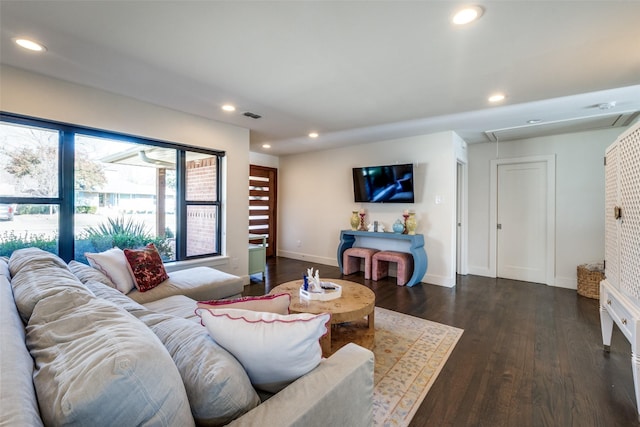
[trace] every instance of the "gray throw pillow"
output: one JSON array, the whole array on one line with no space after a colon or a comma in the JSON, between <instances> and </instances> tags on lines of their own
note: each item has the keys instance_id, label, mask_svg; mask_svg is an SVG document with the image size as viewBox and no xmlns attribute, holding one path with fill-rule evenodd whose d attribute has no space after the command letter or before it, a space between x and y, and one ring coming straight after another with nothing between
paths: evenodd
<instances>
[{"instance_id":1,"label":"gray throw pillow","mask_svg":"<svg viewBox=\"0 0 640 427\"><path fill-rule=\"evenodd\" d=\"M25 248L13 252L9 262L9 267L12 278L11 283L17 308L24 323L28 322L35 305L39 301L63 290L72 288L80 292L91 294L86 288L68 268L65 262L56 255L37 248Z\"/></svg>"},{"instance_id":2,"label":"gray throw pillow","mask_svg":"<svg viewBox=\"0 0 640 427\"><path fill-rule=\"evenodd\" d=\"M138 425L193 426L194 422L180 376L171 358L160 341L144 324L122 309L107 301L74 289L66 289L40 300L36 305L28 325L26 341L36 365L33 379L44 425L88 425L95 426Z\"/></svg>"},{"instance_id":3,"label":"gray throw pillow","mask_svg":"<svg viewBox=\"0 0 640 427\"><path fill-rule=\"evenodd\" d=\"M257 406L260 400L245 371L238 361L229 353L212 340L207 331L202 325L186 319L152 311L137 303L118 291L98 283L87 283L87 287L99 297L104 298L127 310L147 325L160 339L171 355L184 383L194 419L198 425L215 426L225 425Z\"/></svg>"}]
</instances>

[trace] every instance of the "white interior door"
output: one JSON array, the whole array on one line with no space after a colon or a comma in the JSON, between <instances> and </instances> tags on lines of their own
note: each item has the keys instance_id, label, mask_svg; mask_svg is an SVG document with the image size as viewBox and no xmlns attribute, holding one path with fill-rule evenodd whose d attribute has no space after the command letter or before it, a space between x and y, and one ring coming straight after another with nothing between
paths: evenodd
<instances>
[{"instance_id":1,"label":"white interior door","mask_svg":"<svg viewBox=\"0 0 640 427\"><path fill-rule=\"evenodd\" d=\"M541 283L546 283L547 257L547 163L543 161L535 162L503 164L498 166L497 217L497 275L504 278Z\"/></svg>"}]
</instances>

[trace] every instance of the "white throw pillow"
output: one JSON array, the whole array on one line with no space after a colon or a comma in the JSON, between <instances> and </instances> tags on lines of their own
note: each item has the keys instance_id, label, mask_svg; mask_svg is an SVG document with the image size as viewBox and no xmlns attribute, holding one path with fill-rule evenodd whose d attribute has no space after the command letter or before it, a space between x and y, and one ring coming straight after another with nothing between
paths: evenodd
<instances>
[{"instance_id":1,"label":"white throw pillow","mask_svg":"<svg viewBox=\"0 0 640 427\"><path fill-rule=\"evenodd\" d=\"M291 297L288 293L281 293L281 294L258 296L251 296L232 299L201 301L197 303L197 308L212 309L241 309L262 312L267 312L285 315L289 314L289 308Z\"/></svg>"},{"instance_id":2,"label":"white throw pillow","mask_svg":"<svg viewBox=\"0 0 640 427\"><path fill-rule=\"evenodd\" d=\"M323 358L319 340L327 331L326 326L330 319L330 314L312 314L306 313L285 315L236 309L199 309L199 313L205 326L213 339L238 359L246 371L254 387L272 393L276 393L301 376L314 369Z\"/></svg>"},{"instance_id":3,"label":"white throw pillow","mask_svg":"<svg viewBox=\"0 0 640 427\"><path fill-rule=\"evenodd\" d=\"M118 290L125 294L129 293L135 286L134 280L130 272L127 260L123 251L119 247L115 247L106 251L99 253L85 253L85 256L92 267L97 269L108 277L116 286Z\"/></svg>"},{"instance_id":4,"label":"white throw pillow","mask_svg":"<svg viewBox=\"0 0 640 427\"><path fill-rule=\"evenodd\" d=\"M34 360L33 380L44 425L49 426L89 425L98 427L125 426L193 426L194 422L184 384L175 363L156 335L143 323L115 304L92 295L85 287L84 292L74 289L65 289L38 301L26 329L26 343Z\"/></svg>"}]
</instances>

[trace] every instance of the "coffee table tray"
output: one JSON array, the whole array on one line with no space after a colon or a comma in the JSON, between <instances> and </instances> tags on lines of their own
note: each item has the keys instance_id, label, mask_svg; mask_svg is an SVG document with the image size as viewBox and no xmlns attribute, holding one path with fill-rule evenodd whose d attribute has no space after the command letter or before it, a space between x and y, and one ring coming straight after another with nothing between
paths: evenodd
<instances>
[{"instance_id":1,"label":"coffee table tray","mask_svg":"<svg viewBox=\"0 0 640 427\"><path fill-rule=\"evenodd\" d=\"M300 297L308 300L312 300L327 301L335 299L340 298L342 293L342 287L339 285L332 282L322 282L322 286L328 286L336 289L323 289L323 292L315 292L305 291L301 286L299 291Z\"/></svg>"}]
</instances>

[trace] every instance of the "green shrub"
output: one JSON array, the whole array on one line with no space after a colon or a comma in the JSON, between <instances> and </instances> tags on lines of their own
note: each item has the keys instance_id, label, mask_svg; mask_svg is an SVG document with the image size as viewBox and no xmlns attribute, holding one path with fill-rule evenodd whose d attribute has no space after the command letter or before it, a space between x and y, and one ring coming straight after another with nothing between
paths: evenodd
<instances>
[{"instance_id":1,"label":"green shrub","mask_svg":"<svg viewBox=\"0 0 640 427\"><path fill-rule=\"evenodd\" d=\"M95 227L88 227L80 238L90 241L96 252L101 252L117 246L121 249L142 247L149 243L154 243L164 261L172 259L172 250L170 240L168 237L154 236L149 232L146 226L143 222L136 222L130 218L126 221L124 217L108 218L107 221Z\"/></svg>"},{"instance_id":2,"label":"green shrub","mask_svg":"<svg viewBox=\"0 0 640 427\"><path fill-rule=\"evenodd\" d=\"M132 249L142 247L149 243L154 243L164 262L173 259L173 251L170 236L162 237L157 237L148 232L144 223L135 223L130 218L127 222L122 218L113 219L109 218L107 222L95 227L88 228L74 241L74 259L86 263L87 261L84 255L87 252L101 252L112 248L116 246L122 249L128 248ZM10 257L13 251L28 247L36 247L58 255L58 238L57 233L53 236L44 234L36 234L26 231L22 234L17 234L12 230L0 233L0 256Z\"/></svg>"},{"instance_id":3,"label":"green shrub","mask_svg":"<svg viewBox=\"0 0 640 427\"><path fill-rule=\"evenodd\" d=\"M21 215L38 214L42 214L46 215L57 212L57 206L50 207L50 205L40 205L20 204L17 209L16 214Z\"/></svg>"},{"instance_id":4,"label":"green shrub","mask_svg":"<svg viewBox=\"0 0 640 427\"><path fill-rule=\"evenodd\" d=\"M0 236L0 256L5 256L10 257L13 251L28 247L36 247L55 254L58 254L58 240L57 236L52 237L44 234L35 234L25 231L24 234L17 234L12 230L10 231L4 231Z\"/></svg>"},{"instance_id":5,"label":"green shrub","mask_svg":"<svg viewBox=\"0 0 640 427\"><path fill-rule=\"evenodd\" d=\"M94 214L98 211L96 206L76 206L75 208L75 212L77 213L84 214Z\"/></svg>"}]
</instances>

